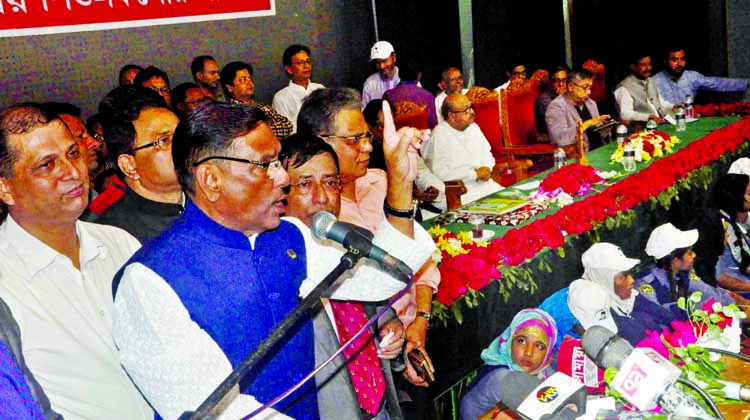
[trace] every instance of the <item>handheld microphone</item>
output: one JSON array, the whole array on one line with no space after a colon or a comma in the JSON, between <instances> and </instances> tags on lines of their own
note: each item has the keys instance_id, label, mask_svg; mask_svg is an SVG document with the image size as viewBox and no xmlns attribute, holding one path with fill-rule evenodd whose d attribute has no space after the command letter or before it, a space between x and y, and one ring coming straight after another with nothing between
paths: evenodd
<instances>
[{"instance_id":1,"label":"handheld microphone","mask_svg":"<svg viewBox=\"0 0 750 420\"><path fill-rule=\"evenodd\" d=\"M586 393L585 386L569 376L558 372L543 381L525 372L517 371L509 371L500 385L501 400L505 405L532 420L554 420L575 419L586 412Z\"/></svg>"},{"instance_id":2,"label":"handheld microphone","mask_svg":"<svg viewBox=\"0 0 750 420\"><path fill-rule=\"evenodd\" d=\"M584 351L601 367L605 369L612 367L619 369L612 383L613 388L621 394L623 398L641 410L651 410L658 404L667 412L679 416L696 417L708 420L716 418L710 414L694 399L675 385L682 371L652 349L644 348L634 349L627 341L602 326L592 326L583 335L582 344Z\"/></svg>"},{"instance_id":3,"label":"handheld microphone","mask_svg":"<svg viewBox=\"0 0 750 420\"><path fill-rule=\"evenodd\" d=\"M398 280L408 282L413 274L411 268L404 263L373 243L371 238L366 236L361 233L361 228L351 224L339 221L334 215L328 212L322 211L317 213L313 216L311 229L314 236L319 239L329 239L341 244L350 252L354 254L361 254L376 262L386 271L395 275Z\"/></svg>"}]
</instances>

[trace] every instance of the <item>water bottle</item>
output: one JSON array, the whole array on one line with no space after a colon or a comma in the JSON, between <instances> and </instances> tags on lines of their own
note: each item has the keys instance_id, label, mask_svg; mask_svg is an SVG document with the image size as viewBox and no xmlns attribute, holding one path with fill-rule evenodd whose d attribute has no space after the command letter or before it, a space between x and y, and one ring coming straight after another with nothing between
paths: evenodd
<instances>
[{"instance_id":1,"label":"water bottle","mask_svg":"<svg viewBox=\"0 0 750 420\"><path fill-rule=\"evenodd\" d=\"M560 148L557 148L554 154L554 167L556 170L561 168L565 165L566 159L566 154L564 150L565 149L558 147Z\"/></svg>"},{"instance_id":2,"label":"water bottle","mask_svg":"<svg viewBox=\"0 0 750 420\"><path fill-rule=\"evenodd\" d=\"M683 107L677 104L675 112L676 127L676 131L681 132L686 130L686 118L685 111Z\"/></svg>"},{"instance_id":3,"label":"water bottle","mask_svg":"<svg viewBox=\"0 0 750 420\"><path fill-rule=\"evenodd\" d=\"M691 119L695 118L695 113L694 109L692 96L689 94L686 95L685 106L685 116L687 119Z\"/></svg>"},{"instance_id":4,"label":"water bottle","mask_svg":"<svg viewBox=\"0 0 750 420\"><path fill-rule=\"evenodd\" d=\"M657 124L653 119L649 119L646 125L646 128L647 132L653 133L657 129L658 125Z\"/></svg>"},{"instance_id":5,"label":"water bottle","mask_svg":"<svg viewBox=\"0 0 750 420\"><path fill-rule=\"evenodd\" d=\"M631 142L626 142L623 146L623 157L622 161L624 168L625 172L632 172L636 170L635 155L635 150Z\"/></svg>"},{"instance_id":6,"label":"water bottle","mask_svg":"<svg viewBox=\"0 0 750 420\"><path fill-rule=\"evenodd\" d=\"M616 129L616 137L617 143L618 145L622 145L627 137L627 126L623 124L619 124Z\"/></svg>"}]
</instances>

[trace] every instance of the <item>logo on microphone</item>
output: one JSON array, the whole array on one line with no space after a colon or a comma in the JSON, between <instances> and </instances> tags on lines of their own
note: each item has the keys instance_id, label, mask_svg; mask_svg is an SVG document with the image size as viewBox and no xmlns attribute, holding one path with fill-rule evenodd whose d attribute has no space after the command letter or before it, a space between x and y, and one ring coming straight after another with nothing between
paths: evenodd
<instances>
[{"instance_id":1,"label":"logo on microphone","mask_svg":"<svg viewBox=\"0 0 750 420\"><path fill-rule=\"evenodd\" d=\"M645 371L637 364L633 364L630 370L625 377L622 382L620 392L624 393L630 396L633 396L639 388L640 384L647 375Z\"/></svg>"},{"instance_id":2,"label":"logo on microphone","mask_svg":"<svg viewBox=\"0 0 750 420\"><path fill-rule=\"evenodd\" d=\"M551 403L559 396L559 392L556 387L552 386L547 386L540 388L536 395L537 400L542 403Z\"/></svg>"}]
</instances>

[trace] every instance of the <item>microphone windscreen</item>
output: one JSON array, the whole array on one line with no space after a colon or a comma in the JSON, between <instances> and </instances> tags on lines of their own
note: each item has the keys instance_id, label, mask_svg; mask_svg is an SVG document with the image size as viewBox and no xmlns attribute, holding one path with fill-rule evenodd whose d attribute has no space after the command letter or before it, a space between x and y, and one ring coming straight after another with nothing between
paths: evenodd
<instances>
[{"instance_id":1,"label":"microphone windscreen","mask_svg":"<svg viewBox=\"0 0 750 420\"><path fill-rule=\"evenodd\" d=\"M596 364L605 369L613 367L619 368L622 363L625 359L633 350L633 346L624 339L606 328L599 326L592 326L586 330L582 338L582 346L586 354L594 360Z\"/></svg>"},{"instance_id":2,"label":"microphone windscreen","mask_svg":"<svg viewBox=\"0 0 750 420\"><path fill-rule=\"evenodd\" d=\"M314 236L319 240L323 240L328 238L328 233L332 226L337 220L335 216L329 212L324 211L320 211L313 216L311 230Z\"/></svg>"},{"instance_id":3,"label":"microphone windscreen","mask_svg":"<svg viewBox=\"0 0 750 420\"><path fill-rule=\"evenodd\" d=\"M525 372L517 371L509 371L500 384L500 399L505 405L516 411L521 404L525 400L542 381L540 379Z\"/></svg>"}]
</instances>

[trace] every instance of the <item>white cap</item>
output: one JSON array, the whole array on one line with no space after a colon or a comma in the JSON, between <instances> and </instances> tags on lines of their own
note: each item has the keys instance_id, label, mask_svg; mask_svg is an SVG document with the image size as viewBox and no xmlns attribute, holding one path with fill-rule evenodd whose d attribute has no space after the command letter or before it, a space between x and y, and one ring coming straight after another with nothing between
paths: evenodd
<instances>
[{"instance_id":1,"label":"white cap","mask_svg":"<svg viewBox=\"0 0 750 420\"><path fill-rule=\"evenodd\" d=\"M389 42L385 41L377 41L371 49L371 54L370 59L371 61L377 59L383 60L389 57L393 53L395 52L393 46Z\"/></svg>"},{"instance_id":2,"label":"white cap","mask_svg":"<svg viewBox=\"0 0 750 420\"><path fill-rule=\"evenodd\" d=\"M666 223L656 228L651 234L647 243L645 251L649 255L657 259L662 258L670 254L674 250L691 246L698 240L699 235L697 229L686 231L682 231L676 228L670 223Z\"/></svg>"},{"instance_id":3,"label":"white cap","mask_svg":"<svg viewBox=\"0 0 750 420\"><path fill-rule=\"evenodd\" d=\"M733 162L728 171L728 174L735 174L746 175L750 176L750 159L745 157L737 159Z\"/></svg>"},{"instance_id":4,"label":"white cap","mask_svg":"<svg viewBox=\"0 0 750 420\"><path fill-rule=\"evenodd\" d=\"M570 284L568 292L568 305L572 313L586 330L596 324L616 333L618 329L616 325L609 309L607 292L599 285L595 282L583 279L578 279Z\"/></svg>"},{"instance_id":5,"label":"white cap","mask_svg":"<svg viewBox=\"0 0 750 420\"><path fill-rule=\"evenodd\" d=\"M619 247L610 243L602 242L593 245L586 251L582 254L582 263L585 268L595 269L604 268L616 270L620 272L626 271L631 269L641 261L639 259L627 258Z\"/></svg>"}]
</instances>

